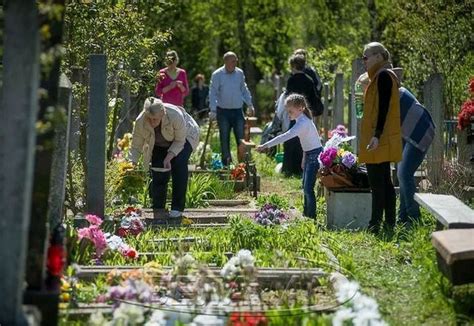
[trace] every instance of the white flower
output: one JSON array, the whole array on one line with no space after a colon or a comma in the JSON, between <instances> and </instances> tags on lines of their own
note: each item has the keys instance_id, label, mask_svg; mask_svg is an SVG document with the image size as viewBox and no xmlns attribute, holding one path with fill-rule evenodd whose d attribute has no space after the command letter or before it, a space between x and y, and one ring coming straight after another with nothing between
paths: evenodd
<instances>
[{"instance_id":1,"label":"white flower","mask_svg":"<svg viewBox=\"0 0 474 326\"><path fill-rule=\"evenodd\" d=\"M216 316L212 315L198 315L198 316L194 318L193 323L197 326L222 326L224 325L223 321L217 318Z\"/></svg>"},{"instance_id":2,"label":"white flower","mask_svg":"<svg viewBox=\"0 0 474 326\"><path fill-rule=\"evenodd\" d=\"M253 267L255 258L254 258L249 250L243 249L238 252L237 256L242 267Z\"/></svg>"},{"instance_id":3,"label":"white flower","mask_svg":"<svg viewBox=\"0 0 474 326\"><path fill-rule=\"evenodd\" d=\"M345 321L351 321L354 316L354 314L351 308L341 308L343 309L339 309L335 314L332 321L332 325L335 326L343 326Z\"/></svg>"},{"instance_id":4,"label":"white flower","mask_svg":"<svg viewBox=\"0 0 474 326\"><path fill-rule=\"evenodd\" d=\"M151 316L148 322L145 323L145 326L165 326L167 322L167 314L164 312L160 310L155 310Z\"/></svg>"},{"instance_id":5,"label":"white flower","mask_svg":"<svg viewBox=\"0 0 474 326\"><path fill-rule=\"evenodd\" d=\"M372 326L376 324L381 325L382 321L380 321L381 316L377 310L362 310L358 312L356 312L354 317L352 321L354 325L355 326Z\"/></svg>"},{"instance_id":6,"label":"white flower","mask_svg":"<svg viewBox=\"0 0 474 326\"><path fill-rule=\"evenodd\" d=\"M353 301L353 307L355 311L360 311L364 310L373 311L378 311L378 305L376 301L372 298L369 297L365 295L360 295L358 296Z\"/></svg>"},{"instance_id":7,"label":"white flower","mask_svg":"<svg viewBox=\"0 0 474 326\"><path fill-rule=\"evenodd\" d=\"M133 305L126 304L122 303L113 313L113 323L115 324L130 325L134 325L139 324L144 322L144 309L140 307Z\"/></svg>"},{"instance_id":8,"label":"white flower","mask_svg":"<svg viewBox=\"0 0 474 326\"><path fill-rule=\"evenodd\" d=\"M233 264L229 262L224 265L220 273L223 278L225 279L229 279L234 277L238 273L239 269Z\"/></svg>"},{"instance_id":9,"label":"white flower","mask_svg":"<svg viewBox=\"0 0 474 326\"><path fill-rule=\"evenodd\" d=\"M186 269L193 266L194 265L196 261L195 260L190 254L186 254L186 255L177 259L175 265L181 268L182 268Z\"/></svg>"},{"instance_id":10,"label":"white flower","mask_svg":"<svg viewBox=\"0 0 474 326\"><path fill-rule=\"evenodd\" d=\"M238 257L234 256L226 263L231 265L238 266L240 263L240 261Z\"/></svg>"},{"instance_id":11,"label":"white flower","mask_svg":"<svg viewBox=\"0 0 474 326\"><path fill-rule=\"evenodd\" d=\"M123 246L124 244L123 239L118 236L114 235L106 234L106 240L108 247L112 250L117 250Z\"/></svg>"},{"instance_id":12,"label":"white flower","mask_svg":"<svg viewBox=\"0 0 474 326\"><path fill-rule=\"evenodd\" d=\"M88 324L94 326L99 326L106 325L107 321L104 317L102 313L99 311L97 311L92 314L91 315L89 319Z\"/></svg>"},{"instance_id":13,"label":"white flower","mask_svg":"<svg viewBox=\"0 0 474 326\"><path fill-rule=\"evenodd\" d=\"M355 299L354 295L358 294L359 290L359 286L357 282L356 282L350 281L352 282L346 282L342 283L337 291L336 295L337 299L340 303L342 303L350 299Z\"/></svg>"}]
</instances>

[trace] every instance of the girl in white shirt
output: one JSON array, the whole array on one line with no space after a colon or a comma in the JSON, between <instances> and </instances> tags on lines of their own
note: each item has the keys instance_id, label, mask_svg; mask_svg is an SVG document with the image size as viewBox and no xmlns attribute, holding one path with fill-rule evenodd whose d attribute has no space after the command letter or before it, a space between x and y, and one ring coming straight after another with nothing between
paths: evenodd
<instances>
[{"instance_id":1,"label":"girl in white shirt","mask_svg":"<svg viewBox=\"0 0 474 326\"><path fill-rule=\"evenodd\" d=\"M295 125L286 132L261 145L256 148L257 152L262 152L266 149L284 142L295 137L299 137L303 151L304 151L302 163L303 175L304 203L304 210L303 215L314 219L316 218L316 199L314 190L316 179L316 175L319 168L319 164L318 157L322 150L322 147L319 134L312 120L311 112L309 110L305 97L299 94L290 94L285 101L285 105L291 120L296 120Z\"/></svg>"}]
</instances>

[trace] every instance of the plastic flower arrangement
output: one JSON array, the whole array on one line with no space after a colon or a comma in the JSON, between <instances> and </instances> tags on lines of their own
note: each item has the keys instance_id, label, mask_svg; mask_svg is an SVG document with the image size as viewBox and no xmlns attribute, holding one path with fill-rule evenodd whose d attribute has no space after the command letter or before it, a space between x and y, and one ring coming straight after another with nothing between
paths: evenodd
<instances>
[{"instance_id":1,"label":"plastic flower arrangement","mask_svg":"<svg viewBox=\"0 0 474 326\"><path fill-rule=\"evenodd\" d=\"M97 216L88 214L85 218L90 223L89 227L82 228L77 230L78 234L78 240L87 239L93 243L95 250L96 258L100 258L103 254L107 248L107 243L105 235L103 231L101 230L100 225L102 224L102 220Z\"/></svg>"},{"instance_id":2,"label":"plastic flower arrangement","mask_svg":"<svg viewBox=\"0 0 474 326\"><path fill-rule=\"evenodd\" d=\"M471 119L474 115L474 78L471 78L470 82L469 83L469 87L470 99L467 100L462 104L461 109L458 115L458 126L457 124L458 129L463 130L471 124Z\"/></svg>"},{"instance_id":3,"label":"plastic flower arrangement","mask_svg":"<svg viewBox=\"0 0 474 326\"><path fill-rule=\"evenodd\" d=\"M246 176L246 167L245 163L240 163L232 169L230 175L232 180L244 180Z\"/></svg>"},{"instance_id":4,"label":"plastic flower arrangement","mask_svg":"<svg viewBox=\"0 0 474 326\"><path fill-rule=\"evenodd\" d=\"M338 125L335 129L331 130L330 130L328 134L329 138L331 138L336 134L342 137L346 137L348 136L348 132L347 128L343 125Z\"/></svg>"},{"instance_id":5,"label":"plastic flower arrangement","mask_svg":"<svg viewBox=\"0 0 474 326\"><path fill-rule=\"evenodd\" d=\"M322 183L328 188L344 186L353 186L351 181L352 177L351 176L357 172L357 158L348 142L356 137L348 136L346 127L342 125L338 125L337 127L329 132L330 138L327 142L322 152L320 153L319 158L321 168L318 174Z\"/></svg>"},{"instance_id":6,"label":"plastic flower arrangement","mask_svg":"<svg viewBox=\"0 0 474 326\"><path fill-rule=\"evenodd\" d=\"M87 227L83 228L77 230L79 240L86 239L92 242L94 246L95 250L95 257L98 262L107 250L118 251L126 258L135 259L138 257L138 252L133 248L129 246L125 243L121 237L113 235L109 233L104 233L100 227L102 221L97 215L86 215L86 220L91 224Z\"/></svg>"},{"instance_id":7,"label":"plastic flower arrangement","mask_svg":"<svg viewBox=\"0 0 474 326\"><path fill-rule=\"evenodd\" d=\"M120 226L117 230L117 236L124 237L129 235L133 235L135 236L139 234L144 231L145 227L144 223L141 219L141 210L133 207L129 207L125 210L125 214L121 217Z\"/></svg>"},{"instance_id":8,"label":"plastic flower arrangement","mask_svg":"<svg viewBox=\"0 0 474 326\"><path fill-rule=\"evenodd\" d=\"M255 260L250 251L245 249L242 249L223 266L220 273L223 278L227 280L231 280L236 278L237 276L245 274L251 274L255 272L255 265L254 267Z\"/></svg>"},{"instance_id":9,"label":"plastic flower arrangement","mask_svg":"<svg viewBox=\"0 0 474 326\"><path fill-rule=\"evenodd\" d=\"M289 220L289 216L280 209L275 205L267 203L261 208L259 212L255 213L254 219L257 223L265 226L280 225L285 223Z\"/></svg>"}]
</instances>

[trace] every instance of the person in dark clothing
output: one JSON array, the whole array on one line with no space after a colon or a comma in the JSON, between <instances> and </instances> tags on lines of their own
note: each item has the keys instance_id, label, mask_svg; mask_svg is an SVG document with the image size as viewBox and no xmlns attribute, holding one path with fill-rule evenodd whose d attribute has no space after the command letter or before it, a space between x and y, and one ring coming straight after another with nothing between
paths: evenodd
<instances>
[{"instance_id":1,"label":"person in dark clothing","mask_svg":"<svg viewBox=\"0 0 474 326\"><path fill-rule=\"evenodd\" d=\"M305 59L306 63L303 72L309 76L312 80L314 84L317 96L321 97L322 88L322 84L321 79L318 73L314 68L307 64L307 56L308 58L307 51L304 49L296 49L293 54L296 55L302 55Z\"/></svg>"},{"instance_id":2,"label":"person in dark clothing","mask_svg":"<svg viewBox=\"0 0 474 326\"><path fill-rule=\"evenodd\" d=\"M208 97L209 93L209 87L205 83L205 78L203 74L199 74L194 78L195 86L192 88L191 93L192 108L192 112L195 117L200 120L207 116L207 111L209 107L209 101Z\"/></svg>"},{"instance_id":3,"label":"person in dark clothing","mask_svg":"<svg viewBox=\"0 0 474 326\"><path fill-rule=\"evenodd\" d=\"M400 162L402 157L402 140L400 122L400 109L399 82L395 73L391 70L390 55L386 48L381 43L373 42L365 45L363 58L370 81L364 94L364 113L361 123L361 133L359 145L359 161L366 164L372 196L372 214L368 229L376 234L379 230L385 212L385 225L392 230L396 221L396 194L391 178L390 162Z\"/></svg>"},{"instance_id":4,"label":"person in dark clothing","mask_svg":"<svg viewBox=\"0 0 474 326\"><path fill-rule=\"evenodd\" d=\"M292 73L287 82L286 94L288 95L294 93L303 95L309 104L309 108L312 112L316 99L316 94L314 84L311 78L304 73L304 70L306 62L304 56L300 55L291 55L289 62L291 67ZM303 153L300 142L298 138L294 138L284 143L284 154L282 168L282 172L287 176L299 176L302 172L301 164L303 156ZM291 120L289 128L293 126L295 122Z\"/></svg>"}]
</instances>

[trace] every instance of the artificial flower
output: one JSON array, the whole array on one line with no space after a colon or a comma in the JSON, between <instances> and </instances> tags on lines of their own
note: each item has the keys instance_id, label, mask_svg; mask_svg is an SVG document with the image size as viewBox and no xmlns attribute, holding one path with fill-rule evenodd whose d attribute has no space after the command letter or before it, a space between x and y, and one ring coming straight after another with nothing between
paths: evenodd
<instances>
[{"instance_id":1,"label":"artificial flower","mask_svg":"<svg viewBox=\"0 0 474 326\"><path fill-rule=\"evenodd\" d=\"M102 223L102 219L95 215L89 214L87 214L85 218L91 225L95 225L100 226Z\"/></svg>"}]
</instances>

